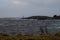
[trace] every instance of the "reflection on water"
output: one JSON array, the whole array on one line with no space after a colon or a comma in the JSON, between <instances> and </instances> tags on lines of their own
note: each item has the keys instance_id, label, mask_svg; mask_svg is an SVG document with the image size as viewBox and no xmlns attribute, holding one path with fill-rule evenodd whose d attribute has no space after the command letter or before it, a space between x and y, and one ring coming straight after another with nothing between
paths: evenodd
<instances>
[{"instance_id":1,"label":"reflection on water","mask_svg":"<svg viewBox=\"0 0 60 40\"><path fill-rule=\"evenodd\" d=\"M49 33L53 33L58 32L60 31L59 28L60 30L60 20L26 20L23 19L19 20L0 20L0 32L11 34L20 34L18 33L23 34L39 34L40 32L40 28L42 25L43 28L47 26L48 30Z\"/></svg>"}]
</instances>

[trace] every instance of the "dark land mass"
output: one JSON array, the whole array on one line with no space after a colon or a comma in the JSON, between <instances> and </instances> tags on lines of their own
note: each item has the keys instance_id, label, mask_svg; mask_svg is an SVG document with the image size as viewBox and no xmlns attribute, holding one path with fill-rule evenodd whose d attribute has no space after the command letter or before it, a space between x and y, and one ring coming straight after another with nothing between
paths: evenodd
<instances>
[{"instance_id":1,"label":"dark land mass","mask_svg":"<svg viewBox=\"0 0 60 40\"><path fill-rule=\"evenodd\" d=\"M52 17L44 16L33 16L29 17L22 18L24 19L34 19L43 20L48 19L52 19Z\"/></svg>"},{"instance_id":2,"label":"dark land mass","mask_svg":"<svg viewBox=\"0 0 60 40\"><path fill-rule=\"evenodd\" d=\"M60 16L58 16L54 15L53 17L45 16L33 16L22 18L23 19L35 19L42 20L53 19L60 19Z\"/></svg>"},{"instance_id":3,"label":"dark land mass","mask_svg":"<svg viewBox=\"0 0 60 40\"><path fill-rule=\"evenodd\" d=\"M56 19L60 19L60 16L55 16L52 18Z\"/></svg>"}]
</instances>

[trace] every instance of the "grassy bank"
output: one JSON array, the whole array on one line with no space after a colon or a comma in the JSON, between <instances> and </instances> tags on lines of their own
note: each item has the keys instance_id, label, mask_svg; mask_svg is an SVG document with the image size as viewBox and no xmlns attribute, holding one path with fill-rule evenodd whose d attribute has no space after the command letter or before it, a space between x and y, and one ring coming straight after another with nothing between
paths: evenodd
<instances>
[{"instance_id":1,"label":"grassy bank","mask_svg":"<svg viewBox=\"0 0 60 40\"><path fill-rule=\"evenodd\" d=\"M28 35L23 35L19 34L12 36L14 35L9 35L1 33L0 34L0 40L60 40L60 32L57 33L53 35L41 34L39 36L31 35L26 34Z\"/></svg>"}]
</instances>

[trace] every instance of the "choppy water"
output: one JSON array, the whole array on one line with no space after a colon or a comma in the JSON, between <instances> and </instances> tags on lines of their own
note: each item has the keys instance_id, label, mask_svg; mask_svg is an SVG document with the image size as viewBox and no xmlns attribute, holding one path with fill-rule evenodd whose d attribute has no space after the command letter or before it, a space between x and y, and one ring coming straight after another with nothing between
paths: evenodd
<instances>
[{"instance_id":1,"label":"choppy water","mask_svg":"<svg viewBox=\"0 0 60 40\"><path fill-rule=\"evenodd\" d=\"M47 26L48 28L48 33L55 33L60 31L60 20L34 20L30 19L32 20L21 19L19 20L0 20L0 31L1 33L14 34L20 34L18 33L23 34L40 34L40 27L44 27L43 28Z\"/></svg>"}]
</instances>

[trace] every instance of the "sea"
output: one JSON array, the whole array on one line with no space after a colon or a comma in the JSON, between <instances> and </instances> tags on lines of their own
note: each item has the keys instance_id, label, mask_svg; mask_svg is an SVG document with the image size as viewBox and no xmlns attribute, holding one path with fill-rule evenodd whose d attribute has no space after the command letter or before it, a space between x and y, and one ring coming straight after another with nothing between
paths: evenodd
<instances>
[{"instance_id":1,"label":"sea","mask_svg":"<svg viewBox=\"0 0 60 40\"><path fill-rule=\"evenodd\" d=\"M58 32L60 32L60 20L51 20L53 19L49 20L42 20L30 19L17 19L19 20L16 19L12 20L14 19L10 20L12 19L6 20L2 19L4 20L0 20L0 33L5 33L14 35L17 34L30 34L39 35L41 32L40 27L42 27L45 32L44 28L47 27L48 34L54 34Z\"/></svg>"}]
</instances>

